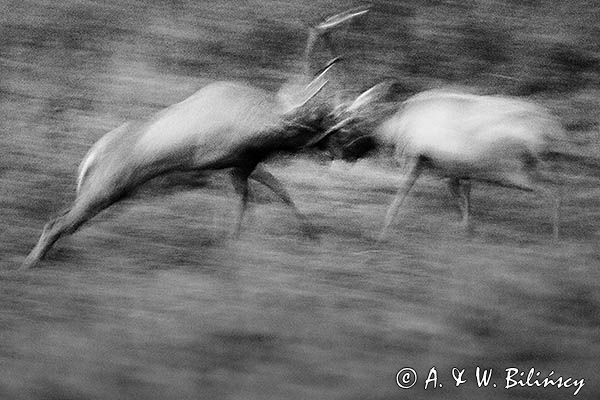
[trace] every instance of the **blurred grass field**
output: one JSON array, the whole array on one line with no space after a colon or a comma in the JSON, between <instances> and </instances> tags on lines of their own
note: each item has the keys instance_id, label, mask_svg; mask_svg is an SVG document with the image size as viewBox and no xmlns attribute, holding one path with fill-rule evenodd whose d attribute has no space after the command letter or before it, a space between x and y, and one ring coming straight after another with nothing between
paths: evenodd
<instances>
[{"instance_id":1,"label":"blurred grass field","mask_svg":"<svg viewBox=\"0 0 600 400\"><path fill-rule=\"evenodd\" d=\"M287 183L299 206L319 228L320 241L304 240L292 215L266 192L255 190L258 201L249 214L240 240L228 239L238 201L232 190L220 183L227 177L217 174L203 189L157 197L141 195L106 212L78 233L61 241L40 268L23 274L12 271L34 242L40 226L6 226L3 243L15 244L3 252L2 271L0 397L20 399L191 398L401 398L407 395L395 385L395 372L409 365L422 374L434 365L440 372L441 389L423 391L423 377L409 393L410 398L533 398L560 399L572 396L572 391L549 388L478 389L472 381L459 388L450 387L452 367L467 368L467 376L478 366L500 372L511 366L586 379L578 398L594 399L599 392L595 369L599 358L599 272L597 179L582 179L565 198L561 241L552 243L548 204L532 195L476 185L474 194L476 235L465 238L443 182L426 178L417 188L387 241L377 247L373 240L392 195L397 174L368 165L332 168L302 160L270 169Z\"/></svg>"},{"instance_id":2,"label":"blurred grass field","mask_svg":"<svg viewBox=\"0 0 600 400\"><path fill-rule=\"evenodd\" d=\"M401 79L409 92L443 84L469 85L486 92L521 95L544 104L560 117L568 131L568 141L555 150L576 157L549 163L551 173L565 181L560 242L553 242L549 200L530 194L475 183L473 190L474 235L466 237L445 182L429 177L419 181L387 238L378 246L374 240L402 176L394 167L377 159L350 165L301 156L274 161L266 167L285 184L298 206L315 225L319 240L304 239L292 213L261 185L252 186L254 198L239 241L230 238L239 201L225 172L206 175L204 187L168 189L156 182L96 217L78 232L59 241L39 268L25 273L15 271L38 238L44 223L73 201L77 165L91 144L107 131L132 118L141 118L184 98L213 79L242 79L274 90L295 72L305 38L305 24L360 2L297 4L278 1L158 2L69 1L58 3L35 0L0 4L0 161L0 399L417 399L564 399L573 397L573 388L502 388L505 368L514 367L586 380L576 399L598 399L600 348L600 176L599 91L598 56L599 8L593 1L539 2L486 1L468 5L451 2L375 2L369 19L335 36L347 58L353 93L389 76ZM409 391L399 389L395 374L406 366L419 373L419 383ZM475 367L493 368L498 388L477 388L474 378ZM436 366L443 388L423 390L424 381L431 366ZM467 384L456 388L451 375L452 368L466 368Z\"/></svg>"}]
</instances>

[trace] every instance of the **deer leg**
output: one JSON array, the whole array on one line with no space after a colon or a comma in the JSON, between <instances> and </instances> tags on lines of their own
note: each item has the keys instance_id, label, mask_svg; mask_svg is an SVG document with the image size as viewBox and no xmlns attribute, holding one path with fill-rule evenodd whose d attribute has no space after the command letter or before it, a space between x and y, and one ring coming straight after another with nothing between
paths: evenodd
<instances>
[{"instance_id":1,"label":"deer leg","mask_svg":"<svg viewBox=\"0 0 600 400\"><path fill-rule=\"evenodd\" d=\"M470 197L471 189L471 179L462 179L459 187L460 191L461 204L462 204L461 208L463 216L462 223L463 226L467 232L471 232L472 228L470 219L471 207Z\"/></svg>"},{"instance_id":2,"label":"deer leg","mask_svg":"<svg viewBox=\"0 0 600 400\"><path fill-rule=\"evenodd\" d=\"M60 237L74 233L80 226L98 213L118 200L118 196L111 199L104 199L104 201L86 202L80 200L76 200L72 208L53 220L47 223L44 227L41 235L36 245L26 258L20 269L27 269L36 265L47 253Z\"/></svg>"},{"instance_id":3,"label":"deer leg","mask_svg":"<svg viewBox=\"0 0 600 400\"><path fill-rule=\"evenodd\" d=\"M553 240L558 240L559 234L560 212L560 206L562 194L560 183L555 178L551 178L541 171L546 169L543 162L537 157L526 151L522 156L522 160L523 173L516 176L515 182L522 190L533 191L541 195L546 199L552 199L552 212ZM552 188L548 188L547 184L551 184Z\"/></svg>"},{"instance_id":4,"label":"deer leg","mask_svg":"<svg viewBox=\"0 0 600 400\"><path fill-rule=\"evenodd\" d=\"M553 203L553 211L552 215L553 225L553 239L558 242L559 236L560 214L561 203L561 199L562 195L559 188L553 195L554 200Z\"/></svg>"},{"instance_id":5,"label":"deer leg","mask_svg":"<svg viewBox=\"0 0 600 400\"><path fill-rule=\"evenodd\" d=\"M556 242L559 237L560 213L562 194L561 186L556 181L541 174L539 170L537 170L529 171L529 175L535 184L531 184L531 188L546 199L550 199L552 202L552 214L553 238ZM551 184L553 188L548 188L547 186L542 184L542 182Z\"/></svg>"},{"instance_id":6,"label":"deer leg","mask_svg":"<svg viewBox=\"0 0 600 400\"><path fill-rule=\"evenodd\" d=\"M247 208L249 196L249 191L248 178L252 170L250 169L234 168L231 172L231 177L233 185L235 190L241 198L236 224L234 229L233 236L236 239L238 239L240 234L243 218Z\"/></svg>"},{"instance_id":7,"label":"deer leg","mask_svg":"<svg viewBox=\"0 0 600 400\"><path fill-rule=\"evenodd\" d=\"M287 206L291 208L299 221L300 221L302 229L305 235L311 238L315 237L313 232L314 230L312 226L309 222L306 216L299 211L288 193L285 189L281 182L277 179L262 166L259 164L250 176L250 178L264 185L274 192Z\"/></svg>"},{"instance_id":8,"label":"deer leg","mask_svg":"<svg viewBox=\"0 0 600 400\"><path fill-rule=\"evenodd\" d=\"M553 222L553 239L558 242L559 236L560 214L561 203L562 197L562 191L560 187L557 187L557 190L553 194L554 199L553 204L553 216L552 214Z\"/></svg>"},{"instance_id":9,"label":"deer leg","mask_svg":"<svg viewBox=\"0 0 600 400\"><path fill-rule=\"evenodd\" d=\"M462 225L468 233L471 229L470 222L470 199L471 183L470 179L451 178L449 182L449 187L457 202L462 218Z\"/></svg>"},{"instance_id":10,"label":"deer leg","mask_svg":"<svg viewBox=\"0 0 600 400\"><path fill-rule=\"evenodd\" d=\"M378 241L384 240L389 227L407 196L423 169L423 161L418 157L416 160L410 162L408 169L408 175L404 183L398 191L387 212L384 223L384 226L378 238Z\"/></svg>"},{"instance_id":11,"label":"deer leg","mask_svg":"<svg viewBox=\"0 0 600 400\"><path fill-rule=\"evenodd\" d=\"M458 178L450 178L448 182L448 186L453 196L456 201L456 205L458 206L458 210L461 215L464 219L463 207L460 194L460 179Z\"/></svg>"},{"instance_id":12,"label":"deer leg","mask_svg":"<svg viewBox=\"0 0 600 400\"><path fill-rule=\"evenodd\" d=\"M552 213L553 239L558 240L559 234L560 212L560 206L562 194L560 188L559 182L556 182L555 179L550 178L541 173L539 168L539 160L527 154L524 161L522 170L506 175L504 186L516 188L525 191L533 192L544 197L552 200ZM546 184L551 184L554 188L548 188Z\"/></svg>"}]
</instances>

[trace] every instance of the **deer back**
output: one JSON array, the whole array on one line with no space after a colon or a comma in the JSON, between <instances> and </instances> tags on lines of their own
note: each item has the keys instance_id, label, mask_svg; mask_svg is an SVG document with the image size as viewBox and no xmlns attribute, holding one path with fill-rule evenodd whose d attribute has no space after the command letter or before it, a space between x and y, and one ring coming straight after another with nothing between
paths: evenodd
<instances>
[{"instance_id":1,"label":"deer back","mask_svg":"<svg viewBox=\"0 0 600 400\"><path fill-rule=\"evenodd\" d=\"M546 144L548 136L561 131L557 121L543 108L528 102L512 98L496 96L484 96L435 90L418 94L405 101L396 115L382 125L379 135L399 147L405 147L414 153L427 154L437 158L458 158L467 161L493 157L494 153L501 152L506 157L506 149L510 147L520 147L537 154Z\"/></svg>"}]
</instances>

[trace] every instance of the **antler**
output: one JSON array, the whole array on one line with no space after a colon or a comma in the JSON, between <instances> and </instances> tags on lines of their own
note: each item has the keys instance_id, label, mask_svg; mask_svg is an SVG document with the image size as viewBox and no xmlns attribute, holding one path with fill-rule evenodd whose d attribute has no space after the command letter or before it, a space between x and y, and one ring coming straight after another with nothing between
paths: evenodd
<instances>
[{"instance_id":1,"label":"antler","mask_svg":"<svg viewBox=\"0 0 600 400\"><path fill-rule=\"evenodd\" d=\"M351 9L346 11L327 18L322 22L314 28L322 32L328 31L341 25L346 22L353 20L355 18L365 14L369 11L369 7L364 6Z\"/></svg>"},{"instance_id":2,"label":"antler","mask_svg":"<svg viewBox=\"0 0 600 400\"><path fill-rule=\"evenodd\" d=\"M393 84L393 81L386 81L375 85L357 97L349 107L345 111L353 114L365 106L376 101L381 98L387 93L389 92Z\"/></svg>"},{"instance_id":3,"label":"antler","mask_svg":"<svg viewBox=\"0 0 600 400\"><path fill-rule=\"evenodd\" d=\"M327 46L332 54L333 58L337 56L332 42L329 37L329 33L334 29L341 26L347 22L354 20L356 18L365 14L369 11L369 7L364 6L351 9L341 13L336 14L327 18L317 25L311 28L309 34L305 51L305 75L310 76L310 58L314 45L319 37L323 36Z\"/></svg>"},{"instance_id":4,"label":"antler","mask_svg":"<svg viewBox=\"0 0 600 400\"><path fill-rule=\"evenodd\" d=\"M359 118L359 113L363 107L376 101L384 96L389 90L392 85L392 81L388 81L377 84L360 95L347 107L340 107L339 112L339 116L340 120L332 126L327 129L320 135L312 140L308 145L312 145L324 139L328 136L349 124L350 122L355 121Z\"/></svg>"},{"instance_id":5,"label":"antler","mask_svg":"<svg viewBox=\"0 0 600 400\"><path fill-rule=\"evenodd\" d=\"M334 66L338 60L337 58L330 61L323 70L318 73L310 82L298 90L293 85L293 93L289 93L290 88L280 91L279 95L280 100L284 106L285 114L292 114L299 108L303 106L314 97L327 85L328 81L326 78L330 69Z\"/></svg>"}]
</instances>

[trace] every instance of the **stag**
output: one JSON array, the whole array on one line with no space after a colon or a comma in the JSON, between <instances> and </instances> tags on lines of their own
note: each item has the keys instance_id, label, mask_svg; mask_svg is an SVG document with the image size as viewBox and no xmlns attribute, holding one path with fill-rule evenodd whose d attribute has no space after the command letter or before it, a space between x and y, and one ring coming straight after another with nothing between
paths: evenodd
<instances>
[{"instance_id":1,"label":"stag","mask_svg":"<svg viewBox=\"0 0 600 400\"><path fill-rule=\"evenodd\" d=\"M103 210L122 199L146 182L160 175L178 171L191 172L230 169L233 186L241 198L234 236L238 237L249 197L249 179L261 183L271 190L296 214L306 234L311 232L306 216L299 212L283 185L260 164L274 154L281 152L295 153L318 144L317 136L321 135L330 105L311 106L307 105L327 83L327 77L335 59L308 84L290 96L288 87L276 94L236 82L219 82L210 84L183 101L167 108L144 122L127 123L107 133L94 144L81 162L78 175L76 197L72 207L57 218L46 224L37 244L26 258L21 268L29 268L37 264L60 237L75 232L80 226ZM327 36L333 29L367 12L367 9L355 9L328 18L311 29L305 53L307 67L313 45L320 35Z\"/></svg>"},{"instance_id":2,"label":"stag","mask_svg":"<svg viewBox=\"0 0 600 400\"><path fill-rule=\"evenodd\" d=\"M396 102L391 113L388 104L377 102L389 89L389 83L381 83L363 93L337 116L338 122L325 132L324 136L337 132L330 145L339 157L347 159L360 158L377 145L390 145L394 150L394 159L405 168L406 178L388 209L379 239L383 239L414 184L424 171L429 171L443 178L448 178L449 189L458 203L463 225L467 231L471 231L470 213L471 207L471 181L479 181L525 191L536 192L553 197L553 238L558 238L560 196L556 187L551 189L542 183L557 183L541 173L540 165L549 144L564 137L564 132L559 122L544 108L527 101L509 97L477 95L455 90L431 90L412 96L398 107Z\"/></svg>"}]
</instances>

